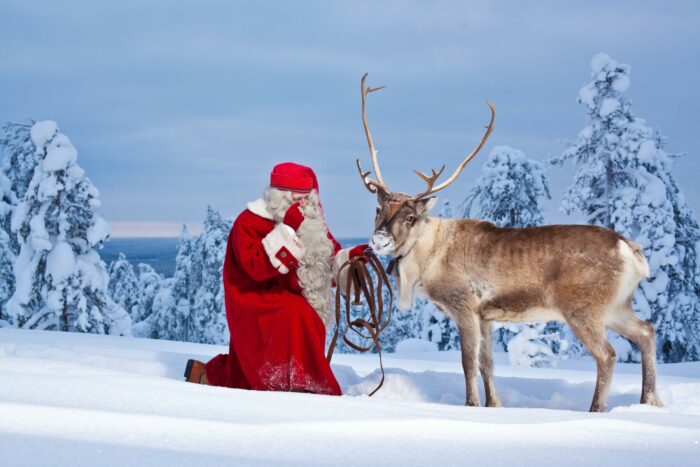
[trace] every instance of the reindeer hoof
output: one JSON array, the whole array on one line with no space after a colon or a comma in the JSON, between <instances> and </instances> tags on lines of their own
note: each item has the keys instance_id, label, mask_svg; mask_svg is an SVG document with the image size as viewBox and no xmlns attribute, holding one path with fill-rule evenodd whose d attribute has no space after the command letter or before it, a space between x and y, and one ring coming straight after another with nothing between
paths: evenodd
<instances>
[{"instance_id":1,"label":"reindeer hoof","mask_svg":"<svg viewBox=\"0 0 700 467\"><path fill-rule=\"evenodd\" d=\"M663 407L663 405L660 399L656 393L654 392L649 392L651 393L646 393L642 394L640 402L642 404L646 404L658 407Z\"/></svg>"},{"instance_id":2,"label":"reindeer hoof","mask_svg":"<svg viewBox=\"0 0 700 467\"><path fill-rule=\"evenodd\" d=\"M486 406L487 407L493 407L495 408L502 407L502 403L501 403L500 399L496 398L488 400L487 399Z\"/></svg>"},{"instance_id":3,"label":"reindeer hoof","mask_svg":"<svg viewBox=\"0 0 700 467\"><path fill-rule=\"evenodd\" d=\"M596 404L592 404L589 410L589 412L593 413L596 412L600 413L605 412L605 407L604 405Z\"/></svg>"}]
</instances>

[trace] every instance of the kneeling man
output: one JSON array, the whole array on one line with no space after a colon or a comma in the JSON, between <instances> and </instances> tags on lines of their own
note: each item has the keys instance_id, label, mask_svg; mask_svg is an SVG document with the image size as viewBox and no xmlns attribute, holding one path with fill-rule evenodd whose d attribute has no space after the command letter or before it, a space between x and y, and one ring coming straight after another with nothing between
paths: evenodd
<instances>
[{"instance_id":1,"label":"kneeling man","mask_svg":"<svg viewBox=\"0 0 700 467\"><path fill-rule=\"evenodd\" d=\"M184 375L191 382L244 389L307 392L340 396L341 390L324 355L326 330L334 315L331 288L338 269L348 258L363 254L367 244L344 250L327 229L320 201L317 180L312 168L292 163L283 163L274 167L270 177L270 185L261 199L248 203L247 208L236 218L229 235L223 269L225 307L230 335L229 353L216 356L206 364L190 359Z\"/></svg>"}]
</instances>

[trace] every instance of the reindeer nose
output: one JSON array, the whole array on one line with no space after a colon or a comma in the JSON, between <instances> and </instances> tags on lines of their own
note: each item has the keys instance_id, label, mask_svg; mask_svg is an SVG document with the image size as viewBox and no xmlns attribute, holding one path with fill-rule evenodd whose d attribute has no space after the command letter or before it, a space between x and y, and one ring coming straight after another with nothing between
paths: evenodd
<instances>
[{"instance_id":1,"label":"reindeer nose","mask_svg":"<svg viewBox=\"0 0 700 467\"><path fill-rule=\"evenodd\" d=\"M383 254L389 254L393 248L394 244L394 240L388 232L380 230L375 231L370 240L369 245L375 253L382 255Z\"/></svg>"}]
</instances>

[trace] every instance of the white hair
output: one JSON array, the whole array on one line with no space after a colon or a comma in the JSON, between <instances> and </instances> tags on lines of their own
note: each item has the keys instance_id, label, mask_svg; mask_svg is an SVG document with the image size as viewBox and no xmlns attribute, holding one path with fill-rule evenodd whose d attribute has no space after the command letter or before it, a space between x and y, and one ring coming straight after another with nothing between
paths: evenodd
<instances>
[{"instance_id":1,"label":"white hair","mask_svg":"<svg viewBox=\"0 0 700 467\"><path fill-rule=\"evenodd\" d=\"M305 206L301 208L304 220L296 232L306 249L304 257L300 259L297 272L303 295L320 316L325 325L329 325L334 315L331 304L332 261L333 245L328 236L328 230L320 207L318 193L315 189L310 192ZM293 204L292 192L269 187L265 192L264 197L268 210L276 222L282 222L287 209Z\"/></svg>"}]
</instances>

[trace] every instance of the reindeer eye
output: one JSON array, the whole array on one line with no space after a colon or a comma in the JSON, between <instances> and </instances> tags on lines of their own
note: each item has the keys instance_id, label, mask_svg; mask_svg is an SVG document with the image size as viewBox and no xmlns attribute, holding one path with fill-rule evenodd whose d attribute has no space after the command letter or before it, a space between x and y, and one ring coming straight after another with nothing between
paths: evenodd
<instances>
[{"instance_id":1,"label":"reindeer eye","mask_svg":"<svg viewBox=\"0 0 700 467\"><path fill-rule=\"evenodd\" d=\"M405 219L406 222L409 223L413 222L415 218L415 217L413 214L409 214Z\"/></svg>"},{"instance_id":2,"label":"reindeer eye","mask_svg":"<svg viewBox=\"0 0 700 467\"><path fill-rule=\"evenodd\" d=\"M381 209L380 208L378 205L376 208L376 214L379 214Z\"/></svg>"}]
</instances>

